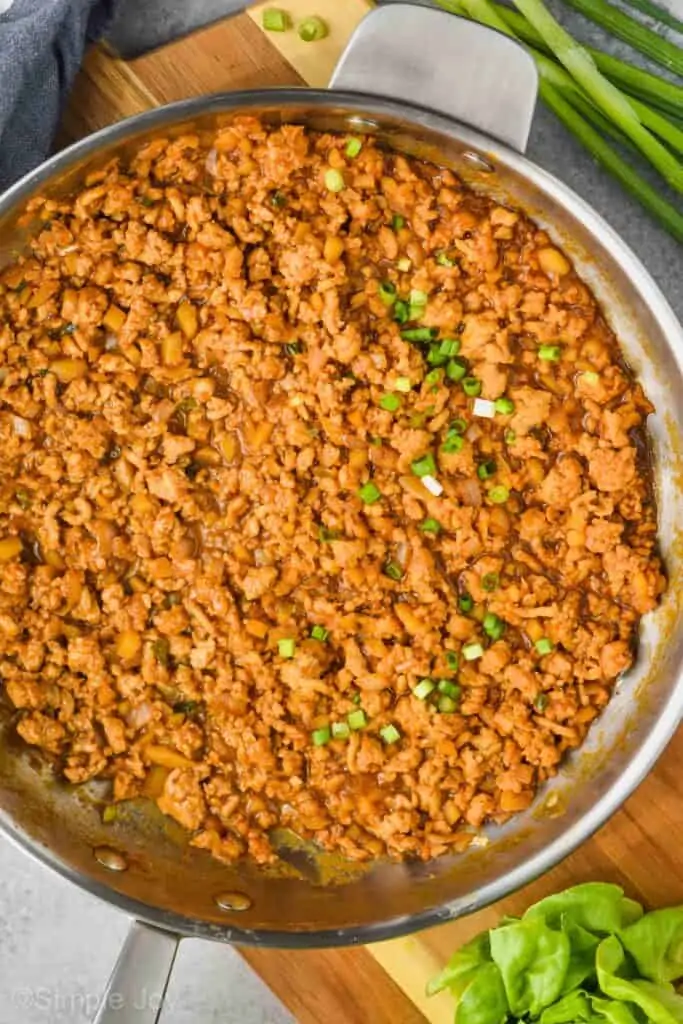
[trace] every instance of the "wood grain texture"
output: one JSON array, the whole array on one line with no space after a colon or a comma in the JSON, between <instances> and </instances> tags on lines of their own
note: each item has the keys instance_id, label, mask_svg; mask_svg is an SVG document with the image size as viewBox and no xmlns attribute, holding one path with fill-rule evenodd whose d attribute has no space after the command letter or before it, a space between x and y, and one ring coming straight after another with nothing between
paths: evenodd
<instances>
[{"instance_id":1,"label":"wood grain texture","mask_svg":"<svg viewBox=\"0 0 683 1024\"><path fill-rule=\"evenodd\" d=\"M623 884L628 893L654 908L683 901L683 802L680 795L683 772L683 732L679 732L657 767L627 804L601 831L555 869L525 889L477 915L410 937L363 949L293 952L248 949L242 953L303 1024L415 1024L426 1019L434 1024L447 1024L452 1012L447 996L428 1002L422 993L429 976L459 945L481 929L494 925L502 913L519 913L532 901L566 886L588 880L611 880ZM72 140L93 130L154 105L204 93L276 85L299 85L302 79L269 39L246 15L216 25L177 43L126 65L98 46L90 52L65 115L61 141ZM337 39L340 51L345 40Z\"/></svg>"},{"instance_id":2,"label":"wood grain texture","mask_svg":"<svg viewBox=\"0 0 683 1024\"><path fill-rule=\"evenodd\" d=\"M291 951L241 949L242 955L290 1010L299 1024L425 1024L425 1017L406 997L399 987L365 949L358 947L344 949Z\"/></svg>"}]
</instances>

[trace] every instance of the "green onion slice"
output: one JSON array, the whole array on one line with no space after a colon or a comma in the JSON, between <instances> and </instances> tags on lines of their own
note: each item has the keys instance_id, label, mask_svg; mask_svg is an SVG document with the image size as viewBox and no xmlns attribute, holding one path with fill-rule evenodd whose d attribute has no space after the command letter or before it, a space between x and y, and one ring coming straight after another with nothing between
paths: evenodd
<instances>
[{"instance_id":1,"label":"green onion slice","mask_svg":"<svg viewBox=\"0 0 683 1024\"><path fill-rule=\"evenodd\" d=\"M401 734L394 724L390 724L383 727L378 731L383 741L388 745L396 744L401 738Z\"/></svg>"},{"instance_id":2,"label":"green onion slice","mask_svg":"<svg viewBox=\"0 0 683 1024\"><path fill-rule=\"evenodd\" d=\"M301 23L298 30L299 37L306 42L318 41L324 38L328 35L328 27L325 21L318 16L312 16L305 19Z\"/></svg>"},{"instance_id":3,"label":"green onion slice","mask_svg":"<svg viewBox=\"0 0 683 1024\"><path fill-rule=\"evenodd\" d=\"M358 489L358 496L364 504L370 505L375 503L380 500L382 496L381 492L374 482L368 481Z\"/></svg>"},{"instance_id":4,"label":"green onion slice","mask_svg":"<svg viewBox=\"0 0 683 1024\"><path fill-rule=\"evenodd\" d=\"M344 189L345 185L344 179L342 174L337 168L329 168L325 173L324 179L326 188L330 191L335 193L340 192Z\"/></svg>"}]
</instances>

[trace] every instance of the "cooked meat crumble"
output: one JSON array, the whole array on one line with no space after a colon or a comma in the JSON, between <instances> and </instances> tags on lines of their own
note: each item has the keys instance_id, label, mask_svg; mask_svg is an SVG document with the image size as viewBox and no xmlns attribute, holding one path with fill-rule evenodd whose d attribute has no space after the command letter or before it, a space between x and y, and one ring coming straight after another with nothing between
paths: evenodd
<instances>
[{"instance_id":1,"label":"cooked meat crumble","mask_svg":"<svg viewBox=\"0 0 683 1024\"><path fill-rule=\"evenodd\" d=\"M27 254L0 272L0 436L3 452L0 498L0 673L24 740L42 749L70 783L109 777L115 802L146 796L191 832L191 842L224 860L276 858L269 836L280 826L354 859L439 855L464 843L472 829L522 810L608 703L615 679L632 664L640 616L654 608L666 584L656 552L656 514L646 453L645 420L653 408L628 370L593 295L545 232L522 214L467 189L452 172L362 143L293 126L271 129L245 117L211 137L158 138L88 177L78 195L32 203L40 223Z\"/></svg>"}]
</instances>

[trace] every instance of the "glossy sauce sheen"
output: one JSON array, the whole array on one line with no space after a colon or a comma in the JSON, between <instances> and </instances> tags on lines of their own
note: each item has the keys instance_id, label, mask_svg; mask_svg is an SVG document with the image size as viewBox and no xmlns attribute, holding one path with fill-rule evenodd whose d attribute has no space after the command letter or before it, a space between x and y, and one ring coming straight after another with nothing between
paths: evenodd
<instances>
[{"instance_id":1,"label":"glossy sauce sheen","mask_svg":"<svg viewBox=\"0 0 683 1024\"><path fill-rule=\"evenodd\" d=\"M224 859L274 860L271 830L285 828L354 859L438 855L468 843L475 828L523 809L608 702L615 679L632 663L640 616L655 607L664 589L644 425L651 406L628 370L595 299L545 233L523 215L466 189L451 172L343 138L243 119L207 141L191 136L147 143L127 165L110 164L67 201L36 201L32 213L43 221L29 255L0 273L0 435L3 452L0 516L0 671L24 741L42 748L69 782L111 777L114 821L117 802L146 795L190 831L192 843Z\"/></svg>"}]
</instances>

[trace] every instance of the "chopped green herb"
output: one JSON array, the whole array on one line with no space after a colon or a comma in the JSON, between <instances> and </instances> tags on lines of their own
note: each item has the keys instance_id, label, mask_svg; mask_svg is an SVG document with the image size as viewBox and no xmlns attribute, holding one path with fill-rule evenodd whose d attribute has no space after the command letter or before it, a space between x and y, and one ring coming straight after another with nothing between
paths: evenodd
<instances>
[{"instance_id":1,"label":"chopped green herb","mask_svg":"<svg viewBox=\"0 0 683 1024\"><path fill-rule=\"evenodd\" d=\"M539 712L543 712L547 708L548 702L548 697L545 693L541 692L536 697L533 703L534 708Z\"/></svg>"},{"instance_id":2,"label":"chopped green herb","mask_svg":"<svg viewBox=\"0 0 683 1024\"><path fill-rule=\"evenodd\" d=\"M405 226L405 219L402 215L394 214L392 218L391 224L393 229L397 231L401 229Z\"/></svg>"},{"instance_id":3,"label":"chopped green herb","mask_svg":"<svg viewBox=\"0 0 683 1024\"><path fill-rule=\"evenodd\" d=\"M313 731L311 735L313 744L318 747L326 745L331 740L331 730L329 726L325 726Z\"/></svg>"},{"instance_id":4,"label":"chopped green herb","mask_svg":"<svg viewBox=\"0 0 683 1024\"><path fill-rule=\"evenodd\" d=\"M327 641L329 634L329 630L322 626L317 624L312 627L311 632L311 638L323 642Z\"/></svg>"},{"instance_id":5,"label":"chopped green herb","mask_svg":"<svg viewBox=\"0 0 683 1024\"><path fill-rule=\"evenodd\" d=\"M438 265L445 267L451 268L455 266L456 262L453 258L449 257L447 253L441 252L436 255L436 261Z\"/></svg>"},{"instance_id":6,"label":"chopped green herb","mask_svg":"<svg viewBox=\"0 0 683 1024\"><path fill-rule=\"evenodd\" d=\"M463 387L464 385L464 379L472 379L470 378L466 378L467 370L467 364L462 358L456 357L457 358L450 359L446 367L446 375L451 381L456 382L463 380Z\"/></svg>"},{"instance_id":7,"label":"chopped green herb","mask_svg":"<svg viewBox=\"0 0 683 1024\"><path fill-rule=\"evenodd\" d=\"M388 560L384 565L382 570L384 575L395 581L400 581L403 577L404 571L400 564L392 560Z\"/></svg>"},{"instance_id":8,"label":"chopped green herb","mask_svg":"<svg viewBox=\"0 0 683 1024\"><path fill-rule=\"evenodd\" d=\"M15 493L15 500L22 510L28 510L31 506L31 498L29 492L23 488L17 490Z\"/></svg>"},{"instance_id":9,"label":"chopped green herb","mask_svg":"<svg viewBox=\"0 0 683 1024\"><path fill-rule=\"evenodd\" d=\"M394 724L390 724L383 727L378 731L383 741L388 745L396 744L401 738L401 734Z\"/></svg>"},{"instance_id":10,"label":"chopped green herb","mask_svg":"<svg viewBox=\"0 0 683 1024\"><path fill-rule=\"evenodd\" d=\"M324 179L326 188L330 191L334 193L340 192L344 189L345 185L344 179L342 173L337 169L333 168L329 168L325 173Z\"/></svg>"},{"instance_id":11,"label":"chopped green herb","mask_svg":"<svg viewBox=\"0 0 683 1024\"><path fill-rule=\"evenodd\" d=\"M446 651L445 653L446 663L450 671L457 671L459 664L459 656L456 652L452 651Z\"/></svg>"},{"instance_id":12,"label":"chopped green herb","mask_svg":"<svg viewBox=\"0 0 683 1024\"><path fill-rule=\"evenodd\" d=\"M463 658L467 661L477 660L483 656L484 652L482 645L476 642L470 643L463 646L462 651Z\"/></svg>"},{"instance_id":13,"label":"chopped green herb","mask_svg":"<svg viewBox=\"0 0 683 1024\"><path fill-rule=\"evenodd\" d=\"M405 393L410 393L412 386L410 379L407 377L398 377L395 381L393 387L395 391Z\"/></svg>"},{"instance_id":14,"label":"chopped green herb","mask_svg":"<svg viewBox=\"0 0 683 1024\"><path fill-rule=\"evenodd\" d=\"M356 692L351 699L353 703L357 705L361 703L361 694L357 692Z\"/></svg>"},{"instance_id":15,"label":"chopped green herb","mask_svg":"<svg viewBox=\"0 0 683 1024\"><path fill-rule=\"evenodd\" d=\"M496 473L497 466L495 460L487 460L486 462L482 463L477 466L477 476L482 480L488 479Z\"/></svg>"},{"instance_id":16,"label":"chopped green herb","mask_svg":"<svg viewBox=\"0 0 683 1024\"><path fill-rule=\"evenodd\" d=\"M347 719L348 724L351 730L356 731L361 730L367 726L367 717L363 709L358 709L353 711L348 714Z\"/></svg>"},{"instance_id":17,"label":"chopped green herb","mask_svg":"<svg viewBox=\"0 0 683 1024\"><path fill-rule=\"evenodd\" d=\"M539 358L544 361L558 361L561 357L561 348L557 345L544 344L539 347L538 354Z\"/></svg>"},{"instance_id":18,"label":"chopped green herb","mask_svg":"<svg viewBox=\"0 0 683 1024\"><path fill-rule=\"evenodd\" d=\"M290 659L294 657L296 649L296 641L292 638L283 638L278 640L278 651L280 656L285 659Z\"/></svg>"},{"instance_id":19,"label":"chopped green herb","mask_svg":"<svg viewBox=\"0 0 683 1024\"><path fill-rule=\"evenodd\" d=\"M437 706L440 713L447 714L453 714L457 709L457 703L453 698L445 694L443 694L438 697Z\"/></svg>"},{"instance_id":20,"label":"chopped green herb","mask_svg":"<svg viewBox=\"0 0 683 1024\"><path fill-rule=\"evenodd\" d=\"M455 700L459 698L461 694L461 687L457 684L445 679L441 679L438 684L438 689L439 693L444 694Z\"/></svg>"},{"instance_id":21,"label":"chopped green herb","mask_svg":"<svg viewBox=\"0 0 683 1024\"><path fill-rule=\"evenodd\" d=\"M341 535L341 532L337 530L331 530L321 524L318 530L318 539L324 543L328 543L340 539Z\"/></svg>"},{"instance_id":22,"label":"chopped green herb","mask_svg":"<svg viewBox=\"0 0 683 1024\"><path fill-rule=\"evenodd\" d=\"M469 376L471 377L465 377L462 382L463 390L468 397L476 397L480 395L482 388L481 380L480 382L477 378Z\"/></svg>"},{"instance_id":23,"label":"chopped green herb","mask_svg":"<svg viewBox=\"0 0 683 1024\"><path fill-rule=\"evenodd\" d=\"M449 357L457 355L461 347L461 343L459 339L455 338L448 338L441 340L439 348L441 353Z\"/></svg>"},{"instance_id":24,"label":"chopped green herb","mask_svg":"<svg viewBox=\"0 0 683 1024\"><path fill-rule=\"evenodd\" d=\"M442 528L441 524L434 518L428 517L420 524L419 528L421 532L429 534L437 535L441 532Z\"/></svg>"},{"instance_id":25,"label":"chopped green herb","mask_svg":"<svg viewBox=\"0 0 683 1024\"><path fill-rule=\"evenodd\" d=\"M360 153L362 149L362 141L356 137L350 137L346 143L345 152L347 156L352 159L356 158Z\"/></svg>"},{"instance_id":26,"label":"chopped green herb","mask_svg":"<svg viewBox=\"0 0 683 1024\"><path fill-rule=\"evenodd\" d=\"M462 418L457 418L452 421L449 427L449 433L452 432L456 434L464 434L467 429L468 423Z\"/></svg>"},{"instance_id":27,"label":"chopped green herb","mask_svg":"<svg viewBox=\"0 0 683 1024\"><path fill-rule=\"evenodd\" d=\"M304 350L303 344L299 341L285 344L284 348L286 353L291 356L302 354Z\"/></svg>"},{"instance_id":28,"label":"chopped green herb","mask_svg":"<svg viewBox=\"0 0 683 1024\"><path fill-rule=\"evenodd\" d=\"M474 606L474 601L469 593L463 593L460 597L458 602L459 608L462 612L466 613L472 610Z\"/></svg>"},{"instance_id":29,"label":"chopped green herb","mask_svg":"<svg viewBox=\"0 0 683 1024\"><path fill-rule=\"evenodd\" d=\"M536 641L534 645L537 652L542 656L550 654L554 648L553 642L548 637L542 637Z\"/></svg>"},{"instance_id":30,"label":"chopped green herb","mask_svg":"<svg viewBox=\"0 0 683 1024\"><path fill-rule=\"evenodd\" d=\"M176 592L172 592L167 594L164 600L164 607L168 609L177 606L181 601L181 595Z\"/></svg>"},{"instance_id":31,"label":"chopped green herb","mask_svg":"<svg viewBox=\"0 0 683 1024\"><path fill-rule=\"evenodd\" d=\"M150 208L156 205L155 201L152 197L148 196L142 196L140 200L141 204L145 207Z\"/></svg>"},{"instance_id":32,"label":"chopped green herb","mask_svg":"<svg viewBox=\"0 0 683 1024\"><path fill-rule=\"evenodd\" d=\"M580 375L582 380L586 383L592 385L596 385L599 381L600 378L598 373L593 371L585 371Z\"/></svg>"},{"instance_id":33,"label":"chopped green herb","mask_svg":"<svg viewBox=\"0 0 683 1024\"><path fill-rule=\"evenodd\" d=\"M492 592L496 590L500 583L500 577L498 573L492 573L486 573L482 578L482 589L487 592Z\"/></svg>"},{"instance_id":34,"label":"chopped green herb","mask_svg":"<svg viewBox=\"0 0 683 1024\"><path fill-rule=\"evenodd\" d=\"M336 722L332 724L332 737L335 739L349 739L350 731L349 725L345 722Z\"/></svg>"},{"instance_id":35,"label":"chopped green herb","mask_svg":"<svg viewBox=\"0 0 683 1024\"><path fill-rule=\"evenodd\" d=\"M499 639L505 631L505 624L498 616L491 612L487 612L482 623L484 631L491 639L495 640Z\"/></svg>"},{"instance_id":36,"label":"chopped green herb","mask_svg":"<svg viewBox=\"0 0 683 1024\"><path fill-rule=\"evenodd\" d=\"M315 15L305 19L301 23L298 30L299 37L306 42L319 41L326 37L329 31L326 22L320 17Z\"/></svg>"},{"instance_id":37,"label":"chopped green herb","mask_svg":"<svg viewBox=\"0 0 683 1024\"><path fill-rule=\"evenodd\" d=\"M425 384L435 390L437 390L442 381L444 372L442 368L437 367L428 372L425 376L424 381Z\"/></svg>"},{"instance_id":38,"label":"chopped green herb","mask_svg":"<svg viewBox=\"0 0 683 1024\"><path fill-rule=\"evenodd\" d=\"M152 646L152 652L155 658L162 666L166 667L169 665L170 657L170 645L167 638L162 637L155 640Z\"/></svg>"},{"instance_id":39,"label":"chopped green herb","mask_svg":"<svg viewBox=\"0 0 683 1024\"><path fill-rule=\"evenodd\" d=\"M273 8L269 8L263 11L262 22L263 27L266 31L279 32L283 32L287 30L291 27L291 22L287 13L281 9Z\"/></svg>"},{"instance_id":40,"label":"chopped green herb","mask_svg":"<svg viewBox=\"0 0 683 1024\"><path fill-rule=\"evenodd\" d=\"M406 257L401 257L397 262L397 266L398 270L402 272L409 272L412 266L412 261Z\"/></svg>"},{"instance_id":41,"label":"chopped green herb","mask_svg":"<svg viewBox=\"0 0 683 1024\"><path fill-rule=\"evenodd\" d=\"M370 505L375 503L381 499L382 495L380 489L371 481L369 481L359 488L358 495L361 500L364 504Z\"/></svg>"},{"instance_id":42,"label":"chopped green herb","mask_svg":"<svg viewBox=\"0 0 683 1024\"><path fill-rule=\"evenodd\" d=\"M428 364L437 367L443 366L448 362L448 357L441 352L439 343L431 343L427 355L427 360Z\"/></svg>"},{"instance_id":43,"label":"chopped green herb","mask_svg":"<svg viewBox=\"0 0 683 1024\"><path fill-rule=\"evenodd\" d=\"M504 432L504 440L507 445L511 445L515 443L517 439L516 431L509 429Z\"/></svg>"},{"instance_id":44,"label":"chopped green herb","mask_svg":"<svg viewBox=\"0 0 683 1024\"><path fill-rule=\"evenodd\" d=\"M195 716L202 706L200 701L192 700L188 700L186 701L181 701L173 704L173 708L174 712L183 714L191 718Z\"/></svg>"},{"instance_id":45,"label":"chopped green herb","mask_svg":"<svg viewBox=\"0 0 683 1024\"><path fill-rule=\"evenodd\" d=\"M430 678L424 678L417 683L412 692L415 697L420 700L424 700L433 692L436 687L436 683Z\"/></svg>"},{"instance_id":46,"label":"chopped green herb","mask_svg":"<svg viewBox=\"0 0 683 1024\"><path fill-rule=\"evenodd\" d=\"M513 413L515 409L515 404L511 399L504 397L500 397L494 401L495 412L505 416Z\"/></svg>"},{"instance_id":47,"label":"chopped green herb","mask_svg":"<svg viewBox=\"0 0 683 1024\"><path fill-rule=\"evenodd\" d=\"M508 488L502 485L498 485L489 490L487 496L494 504L502 504L506 502L510 496L510 492Z\"/></svg>"},{"instance_id":48,"label":"chopped green herb","mask_svg":"<svg viewBox=\"0 0 683 1024\"><path fill-rule=\"evenodd\" d=\"M397 290L395 284L390 281L384 281L379 284L378 291L379 297L386 306L392 306L396 299Z\"/></svg>"},{"instance_id":49,"label":"chopped green herb","mask_svg":"<svg viewBox=\"0 0 683 1024\"><path fill-rule=\"evenodd\" d=\"M411 462L411 469L414 475L421 478L427 476L436 476L437 472L436 464L432 453L427 453L426 455Z\"/></svg>"},{"instance_id":50,"label":"chopped green herb","mask_svg":"<svg viewBox=\"0 0 683 1024\"><path fill-rule=\"evenodd\" d=\"M378 436L369 436L369 443L373 446L380 447L383 443L383 439Z\"/></svg>"},{"instance_id":51,"label":"chopped green herb","mask_svg":"<svg viewBox=\"0 0 683 1024\"><path fill-rule=\"evenodd\" d=\"M426 306L428 299L428 294L422 290L412 289L410 293L410 297L409 301L411 306Z\"/></svg>"},{"instance_id":52,"label":"chopped green herb","mask_svg":"<svg viewBox=\"0 0 683 1024\"><path fill-rule=\"evenodd\" d=\"M117 817L118 811L117 806L113 804L109 804L103 809L102 816L102 821L107 824L112 823Z\"/></svg>"},{"instance_id":53,"label":"chopped green herb","mask_svg":"<svg viewBox=\"0 0 683 1024\"><path fill-rule=\"evenodd\" d=\"M418 328L411 328L401 331L401 336L404 340L412 342L428 342L434 339L438 333L438 329L427 327L420 327Z\"/></svg>"},{"instance_id":54,"label":"chopped green herb","mask_svg":"<svg viewBox=\"0 0 683 1024\"><path fill-rule=\"evenodd\" d=\"M403 324L407 322L409 317L409 309L408 304L403 300L399 299L394 303L393 310L393 317L394 321L400 324Z\"/></svg>"},{"instance_id":55,"label":"chopped green herb","mask_svg":"<svg viewBox=\"0 0 683 1024\"><path fill-rule=\"evenodd\" d=\"M401 400L396 394L388 393L382 396L379 401L380 407L386 411L392 412L396 412L399 408L401 404Z\"/></svg>"},{"instance_id":56,"label":"chopped green herb","mask_svg":"<svg viewBox=\"0 0 683 1024\"><path fill-rule=\"evenodd\" d=\"M272 206L278 209L283 208L287 203L287 197L281 190L276 190L271 193L270 200Z\"/></svg>"}]
</instances>

